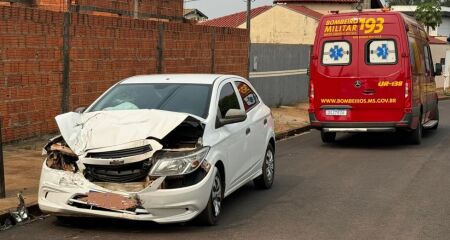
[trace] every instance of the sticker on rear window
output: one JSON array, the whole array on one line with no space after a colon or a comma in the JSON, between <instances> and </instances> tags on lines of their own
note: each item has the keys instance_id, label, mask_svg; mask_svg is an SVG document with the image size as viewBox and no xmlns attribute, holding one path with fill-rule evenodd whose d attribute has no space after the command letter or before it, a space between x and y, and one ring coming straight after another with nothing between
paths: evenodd
<instances>
[{"instance_id":1,"label":"sticker on rear window","mask_svg":"<svg viewBox=\"0 0 450 240\"><path fill-rule=\"evenodd\" d=\"M368 51L369 51L368 56L368 62L372 64L395 64L397 61L397 55L395 42L392 40L374 40L367 43L369 44Z\"/></svg>"},{"instance_id":2,"label":"sticker on rear window","mask_svg":"<svg viewBox=\"0 0 450 240\"><path fill-rule=\"evenodd\" d=\"M351 51L350 45L349 42L343 41L335 41L331 42L325 42L324 45L322 59L322 63L326 65L346 65L350 63Z\"/></svg>"}]
</instances>

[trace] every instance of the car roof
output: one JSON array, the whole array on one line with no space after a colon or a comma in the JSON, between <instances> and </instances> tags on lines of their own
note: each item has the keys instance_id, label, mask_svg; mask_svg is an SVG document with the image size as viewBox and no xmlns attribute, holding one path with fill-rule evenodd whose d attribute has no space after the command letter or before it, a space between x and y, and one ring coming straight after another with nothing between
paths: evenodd
<instances>
[{"instance_id":1,"label":"car roof","mask_svg":"<svg viewBox=\"0 0 450 240\"><path fill-rule=\"evenodd\" d=\"M232 77L241 78L237 76L232 75L214 74L156 74L154 75L140 75L127 78L120 82L120 84L128 84L151 83L175 83L196 84L213 84L218 78L225 79Z\"/></svg>"}]
</instances>

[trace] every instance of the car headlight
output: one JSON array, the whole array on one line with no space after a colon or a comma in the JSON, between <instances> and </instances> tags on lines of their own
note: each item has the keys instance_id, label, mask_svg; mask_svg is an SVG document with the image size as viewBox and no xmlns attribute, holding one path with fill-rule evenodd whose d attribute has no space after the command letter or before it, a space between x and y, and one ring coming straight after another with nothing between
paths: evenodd
<instances>
[{"instance_id":1,"label":"car headlight","mask_svg":"<svg viewBox=\"0 0 450 240\"><path fill-rule=\"evenodd\" d=\"M165 176L182 175L190 173L196 170L202 163L205 159L209 150L209 147L200 148L202 149L186 152L160 152L154 155L154 161L155 163L150 172L150 176Z\"/></svg>"}]
</instances>

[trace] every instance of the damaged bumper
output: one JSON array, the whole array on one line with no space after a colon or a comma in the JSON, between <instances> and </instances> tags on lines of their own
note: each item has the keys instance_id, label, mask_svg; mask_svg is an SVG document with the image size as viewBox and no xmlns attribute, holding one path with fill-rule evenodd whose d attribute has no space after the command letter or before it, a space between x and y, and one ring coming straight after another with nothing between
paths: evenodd
<instances>
[{"instance_id":1,"label":"damaged bumper","mask_svg":"<svg viewBox=\"0 0 450 240\"><path fill-rule=\"evenodd\" d=\"M211 168L203 179L199 182L191 186L171 189L160 189L161 185L165 177L161 177L155 180L147 187L137 192L115 191L110 190L87 180L82 174L59 170L51 169L44 163L42 169L39 191L39 196L38 200L40 209L44 212L65 216L80 216L103 217L117 218L146 221L152 221L160 223L182 222L190 220L199 214L207 205L215 174L217 170L216 168Z\"/></svg>"}]
</instances>

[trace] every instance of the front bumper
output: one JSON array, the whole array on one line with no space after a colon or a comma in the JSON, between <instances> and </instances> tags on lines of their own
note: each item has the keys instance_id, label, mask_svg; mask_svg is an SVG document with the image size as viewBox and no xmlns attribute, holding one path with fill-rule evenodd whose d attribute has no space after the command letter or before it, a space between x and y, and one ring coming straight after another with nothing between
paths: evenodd
<instances>
[{"instance_id":1,"label":"front bumper","mask_svg":"<svg viewBox=\"0 0 450 240\"><path fill-rule=\"evenodd\" d=\"M152 221L160 223L184 222L192 219L202 212L205 208L209 199L213 182L217 169L212 167L206 176L198 183L192 186L175 189L162 189L152 188L152 185L138 192L133 193L129 192L116 192L101 187L90 182L80 173L73 173L60 170L49 169L44 162L42 169L38 197L39 206L42 211L56 215L65 216L79 216L102 217L116 218L146 221ZM125 212L121 212L108 209L90 209L82 208L69 204L75 196L82 195L91 192L95 192L119 194L126 197L131 196L138 198L145 213Z\"/></svg>"}]
</instances>

